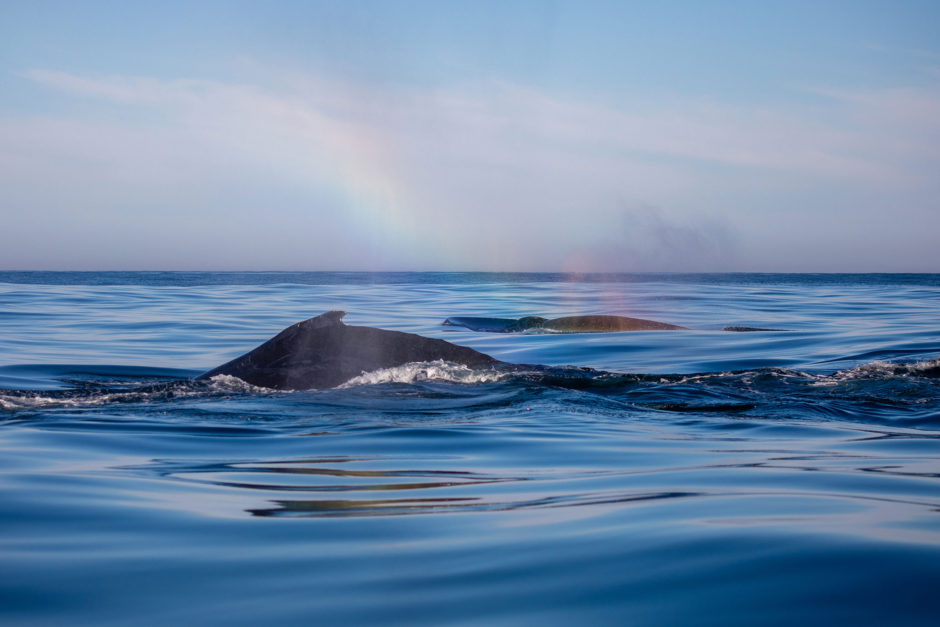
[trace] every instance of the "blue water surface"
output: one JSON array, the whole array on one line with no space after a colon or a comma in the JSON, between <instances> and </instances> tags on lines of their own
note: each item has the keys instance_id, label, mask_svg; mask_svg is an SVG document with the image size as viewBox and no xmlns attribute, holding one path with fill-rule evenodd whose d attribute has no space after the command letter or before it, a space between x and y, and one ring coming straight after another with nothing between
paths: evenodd
<instances>
[{"instance_id":1,"label":"blue water surface","mask_svg":"<svg viewBox=\"0 0 940 627\"><path fill-rule=\"evenodd\" d=\"M0 623L17 625L500 624L697 625L935 625L940 603L940 275L590 275L435 273L0 273ZM197 383L191 378L245 352L293 323L334 308L348 312L345 321L447 339L513 363L571 367L557 376L496 375L445 364L419 364L365 375L337 389L286 392L256 388L228 377ZM669 322L691 330L590 334L485 334L440 325L447 316L556 317L579 314L617 314ZM727 325L781 329L749 333L722 332Z\"/></svg>"}]
</instances>

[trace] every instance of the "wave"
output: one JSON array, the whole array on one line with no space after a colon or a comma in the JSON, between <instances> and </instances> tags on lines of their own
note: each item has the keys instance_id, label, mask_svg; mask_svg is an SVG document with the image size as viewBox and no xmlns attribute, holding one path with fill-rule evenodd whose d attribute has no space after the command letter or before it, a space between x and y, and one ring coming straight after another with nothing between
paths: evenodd
<instances>
[{"instance_id":1,"label":"wave","mask_svg":"<svg viewBox=\"0 0 940 627\"><path fill-rule=\"evenodd\" d=\"M831 385L845 381L864 379L882 379L915 377L920 378L940 379L940 358L909 363L881 361L868 362L855 367L838 371L830 375L818 377L818 384L825 385Z\"/></svg>"},{"instance_id":2,"label":"wave","mask_svg":"<svg viewBox=\"0 0 940 627\"><path fill-rule=\"evenodd\" d=\"M236 377L225 375L219 375L207 381L181 380L168 383L160 383L130 387L122 386L95 385L82 387L51 390L8 390L0 389L0 410L18 410L89 407L116 404L151 403L191 398L202 398L234 394L273 394L279 391L254 386Z\"/></svg>"},{"instance_id":3,"label":"wave","mask_svg":"<svg viewBox=\"0 0 940 627\"><path fill-rule=\"evenodd\" d=\"M734 418L744 415L768 419L806 416L925 427L940 427L940 358L914 362L871 362L831 373L817 374L782 367L685 375L622 374L575 367L519 366L477 369L444 361L418 362L364 373L331 390L313 390L301 395L254 386L230 375L218 375L206 381L124 377L116 380L68 380L68 388L47 390L25 389L0 389L0 410L30 415L39 410L68 410L121 404L149 406L153 410L169 409L174 404L228 399L283 399L286 404L353 402L353 396L373 407L401 407L401 390L390 391L387 385L405 386L415 412L441 403L441 385L460 386L461 404L485 403L494 392L493 385L506 386L512 400L524 403L549 391L558 404L585 403L598 408L610 402L627 416L639 411L696 414ZM275 414L283 407L273 400L267 408Z\"/></svg>"}]
</instances>

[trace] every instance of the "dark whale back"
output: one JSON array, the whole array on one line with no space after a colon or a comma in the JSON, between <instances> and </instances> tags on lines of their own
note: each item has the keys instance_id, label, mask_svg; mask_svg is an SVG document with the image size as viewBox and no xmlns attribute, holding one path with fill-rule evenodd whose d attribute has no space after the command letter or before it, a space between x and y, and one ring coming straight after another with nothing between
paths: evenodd
<instances>
[{"instance_id":1,"label":"dark whale back","mask_svg":"<svg viewBox=\"0 0 940 627\"><path fill-rule=\"evenodd\" d=\"M540 327L547 319L536 316L530 316L517 319L481 317L449 317L442 324L446 326L460 326L475 331L506 333L520 332Z\"/></svg>"},{"instance_id":2,"label":"dark whale back","mask_svg":"<svg viewBox=\"0 0 940 627\"><path fill-rule=\"evenodd\" d=\"M684 327L661 322L615 315L582 315L558 318L546 321L541 327L546 330L558 332L615 332L649 330L688 330Z\"/></svg>"},{"instance_id":3,"label":"dark whale back","mask_svg":"<svg viewBox=\"0 0 940 627\"><path fill-rule=\"evenodd\" d=\"M649 320L613 315L583 315L558 318L549 320L535 315L517 319L474 317L449 317L442 324L449 326L459 326L475 331L511 333L532 330L541 330L568 333L591 333L654 330L686 330L685 327Z\"/></svg>"},{"instance_id":4,"label":"dark whale back","mask_svg":"<svg viewBox=\"0 0 940 627\"><path fill-rule=\"evenodd\" d=\"M341 321L346 312L332 311L290 326L271 339L245 354L201 375L197 379L206 379L220 374L231 375L257 386L286 390L316 389L334 387L366 372L416 362L443 360L473 367L485 367L503 363L489 356L467 347L458 346L445 341L402 332L367 327L347 326Z\"/></svg>"}]
</instances>

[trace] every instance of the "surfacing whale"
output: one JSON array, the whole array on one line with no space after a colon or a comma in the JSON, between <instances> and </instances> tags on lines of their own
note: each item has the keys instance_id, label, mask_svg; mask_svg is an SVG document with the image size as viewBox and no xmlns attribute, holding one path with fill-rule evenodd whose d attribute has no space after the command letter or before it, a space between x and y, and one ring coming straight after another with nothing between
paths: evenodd
<instances>
[{"instance_id":1,"label":"surfacing whale","mask_svg":"<svg viewBox=\"0 0 940 627\"><path fill-rule=\"evenodd\" d=\"M582 315L550 319L534 316L530 316L517 319L476 317L449 317L442 324L446 326L459 326L475 331L510 333L537 330L561 333L593 333L650 330L689 330L684 327L661 322L615 315Z\"/></svg>"},{"instance_id":2,"label":"surfacing whale","mask_svg":"<svg viewBox=\"0 0 940 627\"><path fill-rule=\"evenodd\" d=\"M399 366L409 363L441 360L476 368L496 368L507 371L536 371L549 378L557 368L504 362L470 348L415 334L362 326L347 326L341 321L346 312L330 311L291 326L247 353L198 376L196 380L204 380L219 375L231 375L255 386L283 390L299 390L332 388L367 372ZM599 316L575 316L548 320L534 316L518 319L482 318L448 318L444 324L484 331L509 332L538 328L559 332L602 332L644 330L672 330L685 328L664 323L620 316ZM743 327L736 330L764 330Z\"/></svg>"},{"instance_id":3,"label":"surfacing whale","mask_svg":"<svg viewBox=\"0 0 940 627\"><path fill-rule=\"evenodd\" d=\"M324 389L337 386L365 372L416 362L443 360L476 368L500 365L505 363L468 347L458 346L445 341L408 333L361 326L347 326L341 321L346 312L331 311L291 326L249 352L199 376L198 381L218 375L231 375L256 386L284 390Z\"/></svg>"}]
</instances>

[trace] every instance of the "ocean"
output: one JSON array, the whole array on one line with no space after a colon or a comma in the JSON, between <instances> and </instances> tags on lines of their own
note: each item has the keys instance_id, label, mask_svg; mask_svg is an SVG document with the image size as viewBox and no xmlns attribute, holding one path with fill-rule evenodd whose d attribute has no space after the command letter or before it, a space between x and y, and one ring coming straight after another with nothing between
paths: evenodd
<instances>
[{"instance_id":1,"label":"ocean","mask_svg":"<svg viewBox=\"0 0 940 627\"><path fill-rule=\"evenodd\" d=\"M326 273L0 272L0 623L7 625L531 625L935 625L940 612L940 275ZM365 374L335 389L287 392L254 387L229 376L193 382L195 376L246 352L295 322L338 308L347 323L410 332L465 345L511 363L559 366L550 377L425 362ZM669 322L691 330L587 334L491 334L441 325L447 316L557 317L580 314L616 314ZM722 331L727 325L780 329L745 333Z\"/></svg>"}]
</instances>

